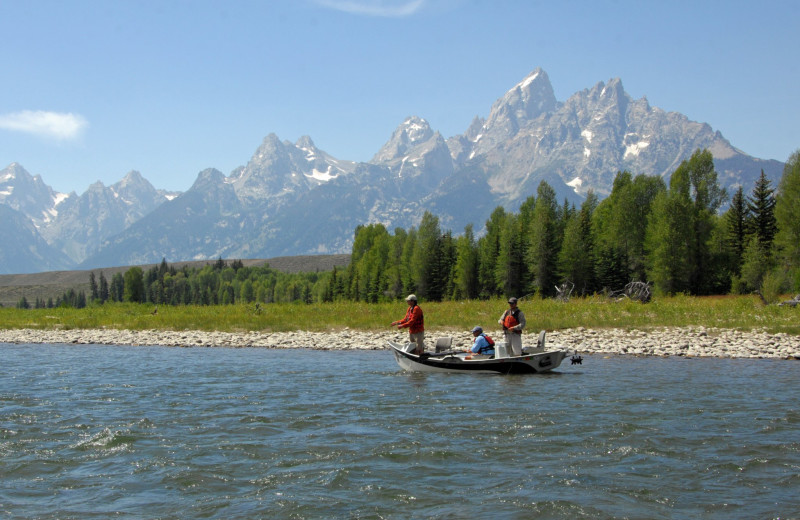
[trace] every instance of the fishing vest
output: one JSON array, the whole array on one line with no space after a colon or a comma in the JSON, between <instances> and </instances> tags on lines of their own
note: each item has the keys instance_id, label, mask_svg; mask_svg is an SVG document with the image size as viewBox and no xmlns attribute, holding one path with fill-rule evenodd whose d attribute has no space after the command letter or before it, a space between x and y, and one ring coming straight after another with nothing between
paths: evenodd
<instances>
[{"instance_id":1,"label":"fishing vest","mask_svg":"<svg viewBox=\"0 0 800 520\"><path fill-rule=\"evenodd\" d=\"M480 334L480 336L482 336L487 340L488 344L489 345L481 346L478 353L480 354L484 354L489 352L490 351L494 350L495 344L491 337L490 337L484 333Z\"/></svg>"},{"instance_id":2,"label":"fishing vest","mask_svg":"<svg viewBox=\"0 0 800 520\"><path fill-rule=\"evenodd\" d=\"M424 317L421 309L418 305L414 305L408 307L406 314L404 318L401 323L409 325L409 333L416 333L424 331ZM418 308L419 314L419 319L416 323L414 319L415 318L414 313Z\"/></svg>"},{"instance_id":3,"label":"fishing vest","mask_svg":"<svg viewBox=\"0 0 800 520\"><path fill-rule=\"evenodd\" d=\"M512 328L520 323L518 317L520 311L518 308L512 311L508 309L504 315L503 322L503 327L507 329L511 329Z\"/></svg>"}]
</instances>

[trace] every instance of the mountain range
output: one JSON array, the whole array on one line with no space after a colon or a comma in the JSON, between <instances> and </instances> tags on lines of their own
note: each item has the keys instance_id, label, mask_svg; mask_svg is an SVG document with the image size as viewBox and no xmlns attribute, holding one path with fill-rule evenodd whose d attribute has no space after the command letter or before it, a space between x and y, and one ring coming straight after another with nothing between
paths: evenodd
<instances>
[{"instance_id":1,"label":"mountain range","mask_svg":"<svg viewBox=\"0 0 800 520\"><path fill-rule=\"evenodd\" d=\"M439 217L442 227L459 234L470 222L478 231L497 205L513 212L545 180L562 199L579 205L590 189L602 198L609 194L617 171L660 176L667 181L672 172L698 148L711 150L721 185L731 192L741 185L748 194L762 169L776 187L784 163L752 157L736 148L708 124L691 121L682 114L651 107L645 97L634 101L625 91L620 79L612 79L576 93L563 102L557 100L546 72L538 68L493 103L486 118L476 117L463 134L445 138L419 116L407 117L368 163L339 159L318 148L307 135L292 143L268 134L247 163L226 175L212 168L200 172L194 184L182 194L155 189L139 172L132 171L112 187L96 182L83 195L57 193L15 162L0 172L0 214L4 239L0 248L0 274L157 263L224 258L262 258L308 254L349 253L356 226L380 222L390 229L416 226L426 210Z\"/></svg>"}]
</instances>

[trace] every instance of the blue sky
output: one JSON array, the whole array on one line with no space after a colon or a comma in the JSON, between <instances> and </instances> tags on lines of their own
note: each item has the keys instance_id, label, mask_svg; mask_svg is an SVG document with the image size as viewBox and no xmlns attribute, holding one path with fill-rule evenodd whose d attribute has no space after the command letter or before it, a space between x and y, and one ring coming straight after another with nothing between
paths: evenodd
<instances>
[{"instance_id":1,"label":"blue sky","mask_svg":"<svg viewBox=\"0 0 800 520\"><path fill-rule=\"evenodd\" d=\"M487 117L491 104L538 66L547 71L558 99L618 76L632 98L646 96L651 105L708 123L741 150L756 157L785 161L800 145L800 1L695 1L379 0L8 0L0 2L3 40L0 50L0 169L15 161L59 191L83 193L95 180L110 185L136 169L157 188L187 191L201 170L213 166L225 174L248 161L265 136L272 133L289 142L308 134L320 148L340 159L368 161L406 116L420 115L447 138L464 132L475 115Z\"/></svg>"}]
</instances>

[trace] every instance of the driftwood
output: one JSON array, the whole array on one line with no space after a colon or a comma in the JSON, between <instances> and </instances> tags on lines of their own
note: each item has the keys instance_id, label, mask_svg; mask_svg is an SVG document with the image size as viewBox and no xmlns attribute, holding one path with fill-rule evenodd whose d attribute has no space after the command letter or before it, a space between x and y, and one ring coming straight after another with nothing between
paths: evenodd
<instances>
[{"instance_id":1,"label":"driftwood","mask_svg":"<svg viewBox=\"0 0 800 520\"><path fill-rule=\"evenodd\" d=\"M608 297L617 301L626 298L644 303L650 302L652 297L652 292L650 284L647 282L636 282L629 282L623 290L612 291L608 292Z\"/></svg>"},{"instance_id":2,"label":"driftwood","mask_svg":"<svg viewBox=\"0 0 800 520\"><path fill-rule=\"evenodd\" d=\"M574 290L575 286L572 282L567 280L560 285L562 286L556 286L555 288L557 292L555 299L559 301L565 302L569 301L571 295Z\"/></svg>"},{"instance_id":3,"label":"driftwood","mask_svg":"<svg viewBox=\"0 0 800 520\"><path fill-rule=\"evenodd\" d=\"M781 306L786 305L793 307L794 307L800 304L800 294L798 294L792 299L782 302L777 305Z\"/></svg>"},{"instance_id":4,"label":"driftwood","mask_svg":"<svg viewBox=\"0 0 800 520\"><path fill-rule=\"evenodd\" d=\"M630 299L639 301L642 303L649 303L652 297L652 293L650 284L645 282L629 282L625 288L625 293Z\"/></svg>"}]
</instances>

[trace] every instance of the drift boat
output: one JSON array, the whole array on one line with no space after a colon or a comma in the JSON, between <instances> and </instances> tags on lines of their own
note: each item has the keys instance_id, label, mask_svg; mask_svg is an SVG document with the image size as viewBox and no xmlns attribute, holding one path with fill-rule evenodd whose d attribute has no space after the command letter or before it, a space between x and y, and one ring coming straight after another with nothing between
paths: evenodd
<instances>
[{"instance_id":1,"label":"drift boat","mask_svg":"<svg viewBox=\"0 0 800 520\"><path fill-rule=\"evenodd\" d=\"M461 372L515 374L527 374L548 372L558 367L570 353L564 349L546 349L544 345L545 335L543 330L539 337L539 342L536 347L524 347L521 356L509 355L505 342L496 342L495 347L495 356L470 355L469 353L457 350L449 350L453 339L449 337L436 339L436 352L419 355L414 354L415 343L404 344L388 341L388 346L392 351L399 366L406 371L419 372ZM579 359L575 354L573 361ZM466 359L469 355L473 359Z\"/></svg>"}]
</instances>

